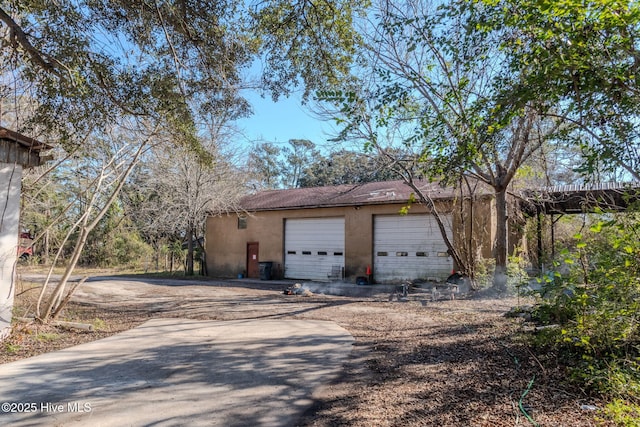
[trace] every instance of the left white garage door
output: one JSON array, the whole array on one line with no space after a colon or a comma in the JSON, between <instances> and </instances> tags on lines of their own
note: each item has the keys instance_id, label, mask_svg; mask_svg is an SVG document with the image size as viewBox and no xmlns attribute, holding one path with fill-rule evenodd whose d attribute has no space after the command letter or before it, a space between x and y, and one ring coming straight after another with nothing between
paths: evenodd
<instances>
[{"instance_id":1,"label":"left white garage door","mask_svg":"<svg viewBox=\"0 0 640 427\"><path fill-rule=\"evenodd\" d=\"M344 268L345 222L343 216L334 218L319 218L285 219L285 278L315 280L328 280L335 270Z\"/></svg>"}]
</instances>

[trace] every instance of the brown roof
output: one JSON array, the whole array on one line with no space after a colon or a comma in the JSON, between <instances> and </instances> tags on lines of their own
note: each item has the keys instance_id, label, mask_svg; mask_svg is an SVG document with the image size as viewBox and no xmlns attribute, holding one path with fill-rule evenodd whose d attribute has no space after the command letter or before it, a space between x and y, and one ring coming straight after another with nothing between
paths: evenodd
<instances>
[{"instance_id":1,"label":"brown roof","mask_svg":"<svg viewBox=\"0 0 640 427\"><path fill-rule=\"evenodd\" d=\"M322 207L353 206L375 204L404 203L408 201L413 190L402 181L386 181L358 184L349 184L333 186L264 191L244 197L240 202L240 206L247 211L276 210ZM448 199L454 197L454 190L450 188L443 188L439 184L421 181L417 183L418 187L434 199Z\"/></svg>"},{"instance_id":2,"label":"brown roof","mask_svg":"<svg viewBox=\"0 0 640 427\"><path fill-rule=\"evenodd\" d=\"M35 139L21 134L3 127L0 127L0 139L6 140L13 141L33 151L38 151L47 150L52 148L52 146L41 142Z\"/></svg>"}]
</instances>

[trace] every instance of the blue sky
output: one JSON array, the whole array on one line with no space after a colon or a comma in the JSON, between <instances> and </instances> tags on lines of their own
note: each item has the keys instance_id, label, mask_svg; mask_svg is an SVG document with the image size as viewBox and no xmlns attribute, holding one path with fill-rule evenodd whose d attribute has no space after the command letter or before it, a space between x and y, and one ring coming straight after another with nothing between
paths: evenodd
<instances>
[{"instance_id":1,"label":"blue sky","mask_svg":"<svg viewBox=\"0 0 640 427\"><path fill-rule=\"evenodd\" d=\"M246 95L253 108L254 114L249 118L238 120L236 124L244 136L242 138L244 143L250 144L256 141L265 141L285 144L291 139L307 139L313 142L319 147L325 145L327 140L335 136L335 131L332 123L320 120L314 116L312 112L301 104L300 94L294 93L290 98L282 98L275 104L270 97L263 98L255 92Z\"/></svg>"}]
</instances>

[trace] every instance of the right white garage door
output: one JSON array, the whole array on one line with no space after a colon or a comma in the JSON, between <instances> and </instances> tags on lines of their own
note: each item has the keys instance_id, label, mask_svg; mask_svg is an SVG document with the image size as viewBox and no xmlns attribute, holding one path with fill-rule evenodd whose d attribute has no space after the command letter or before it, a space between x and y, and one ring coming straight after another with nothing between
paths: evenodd
<instances>
[{"instance_id":1,"label":"right white garage door","mask_svg":"<svg viewBox=\"0 0 640 427\"><path fill-rule=\"evenodd\" d=\"M416 214L412 215L374 216L374 277L377 282L394 281L408 279L446 279L451 273L453 266L452 258L447 254L447 247L442 237L441 233L433 216L426 214ZM442 215L448 237L452 240L451 221L451 215Z\"/></svg>"}]
</instances>

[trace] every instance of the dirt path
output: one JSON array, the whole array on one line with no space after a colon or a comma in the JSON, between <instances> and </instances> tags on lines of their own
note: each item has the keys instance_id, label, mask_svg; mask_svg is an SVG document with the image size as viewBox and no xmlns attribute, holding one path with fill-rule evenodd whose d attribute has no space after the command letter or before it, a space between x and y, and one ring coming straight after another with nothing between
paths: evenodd
<instances>
[{"instance_id":1,"label":"dirt path","mask_svg":"<svg viewBox=\"0 0 640 427\"><path fill-rule=\"evenodd\" d=\"M3 362L105 336L130 328L150 318L169 317L221 320L286 318L331 320L348 330L357 339L341 379L315 393L316 404L298 424L313 426L431 426L503 426L526 425L555 426L595 426L596 412L582 409L582 405L599 405L577 391L568 389L561 384L562 371L544 366L545 358L532 352L518 337L520 322L503 316L516 300L459 300L390 302L386 295L368 298L356 298L316 295L309 297L283 295L279 286L266 283L261 285L230 283L105 278L84 283L64 315L68 320L99 321L101 331L92 333L72 333L56 330L59 339L27 346L23 338L24 352L8 352L6 344L0 356Z\"/></svg>"}]
</instances>

